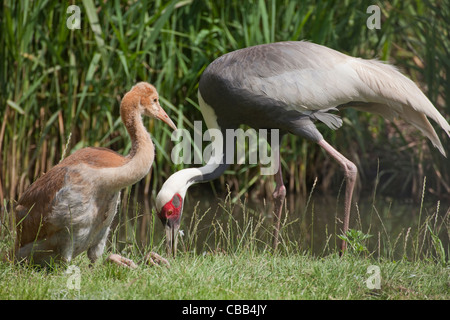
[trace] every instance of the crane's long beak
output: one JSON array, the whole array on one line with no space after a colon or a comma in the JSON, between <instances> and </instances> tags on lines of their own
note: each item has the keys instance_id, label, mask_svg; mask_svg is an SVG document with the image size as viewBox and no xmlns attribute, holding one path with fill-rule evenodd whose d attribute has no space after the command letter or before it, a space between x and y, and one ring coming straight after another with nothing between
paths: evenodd
<instances>
[{"instance_id":1,"label":"crane's long beak","mask_svg":"<svg viewBox=\"0 0 450 320\"><path fill-rule=\"evenodd\" d=\"M166 239L166 245L167 255L172 255L174 258L176 255L177 247L178 233L180 226L180 220L169 220L171 219L167 220L165 225Z\"/></svg>"},{"instance_id":2,"label":"crane's long beak","mask_svg":"<svg viewBox=\"0 0 450 320\"><path fill-rule=\"evenodd\" d=\"M173 130L177 130L177 128L173 122L169 117L165 111L160 107L159 111L156 116L159 119L163 121L170 126Z\"/></svg>"}]
</instances>

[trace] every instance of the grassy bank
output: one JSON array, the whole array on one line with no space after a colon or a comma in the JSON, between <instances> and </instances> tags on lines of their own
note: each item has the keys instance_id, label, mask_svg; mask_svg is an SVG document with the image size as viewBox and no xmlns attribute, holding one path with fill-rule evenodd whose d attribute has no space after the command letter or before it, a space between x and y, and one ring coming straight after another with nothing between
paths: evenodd
<instances>
[{"instance_id":1,"label":"grassy bank","mask_svg":"<svg viewBox=\"0 0 450 320\"><path fill-rule=\"evenodd\" d=\"M63 267L52 271L37 271L32 269L12 266L4 263L0 265L0 299L243 299L450 299L449 268L430 261L423 261L412 263L405 260L397 261L373 261L350 255L339 257L335 255L319 258L300 254L288 255L275 255L267 253L252 253L243 251L235 254L218 254L196 255L184 254L170 260L171 268L157 266L152 267L141 265L137 270L130 270L111 265L98 264L93 268L89 268L87 258L81 257L73 262L79 267L80 281L79 289L73 286L73 273L68 275ZM380 267L381 287L377 289L367 285L367 281L372 274L367 271L371 264Z\"/></svg>"},{"instance_id":2,"label":"grassy bank","mask_svg":"<svg viewBox=\"0 0 450 320\"><path fill-rule=\"evenodd\" d=\"M215 212L197 210L183 220L184 235L180 239L177 258L169 258L171 267L145 265L142 261L145 254L152 250L165 255L161 224L151 216L147 216L148 224L138 219L140 214L138 208L129 216L124 212L119 212L104 257L91 269L85 253L73 260L70 267L57 265L52 268L40 270L29 266L13 265L7 262L0 263L0 299L223 299L441 299L450 300L450 278L448 241L450 234L450 211L444 213L427 204L422 204L419 220L412 226L403 226L398 234L385 230L390 227L383 224L384 231L376 234L372 225L366 230L359 225L348 234L349 250L340 258L338 250L339 235L333 233L332 229L339 229L338 225L329 227L325 234L313 234L312 226L303 226L301 221L287 217L282 221L281 242L276 253L271 249L272 221L260 213L253 212L243 203L233 203L229 195ZM139 268L134 270L103 263L107 253L119 253L132 259L139 264ZM318 249L319 254L312 254L312 247L305 239L313 240L314 236L326 238L325 246ZM12 246L14 231L8 229L7 236L0 237L0 253ZM380 289L374 288L373 273L369 272L369 266L377 266L381 278ZM74 288L74 275L79 275L79 289ZM375 202L372 210L378 212L384 210ZM312 199L305 210L311 211L315 204Z\"/></svg>"}]
</instances>

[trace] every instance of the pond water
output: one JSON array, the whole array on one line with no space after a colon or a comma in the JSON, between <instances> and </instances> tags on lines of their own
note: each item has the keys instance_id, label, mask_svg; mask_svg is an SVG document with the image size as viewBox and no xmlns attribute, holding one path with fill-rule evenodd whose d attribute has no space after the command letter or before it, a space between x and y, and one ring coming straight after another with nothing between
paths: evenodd
<instances>
[{"instance_id":1,"label":"pond water","mask_svg":"<svg viewBox=\"0 0 450 320\"><path fill-rule=\"evenodd\" d=\"M446 202L427 202L423 204L410 201L377 197L354 199L349 228L359 230L371 237L361 242L370 254L398 259L405 256L412 259L418 256L443 256L438 252L441 245L447 260L449 255L450 213L450 204ZM249 246L256 249L270 247L272 243L273 221L273 205L271 199L234 199L226 194L222 195L214 195L205 189L193 187L193 192L189 192L185 202L181 224L182 235L179 242L179 250L194 250L198 253L220 251L227 251L234 248ZM306 251L316 255L324 255L337 250L340 246L341 240L336 236L341 234L343 211L343 198L314 194L309 197L288 194L282 220L281 240L291 250ZM124 206L119 212L119 240L123 243L135 241L140 245L148 248L157 246L159 250L164 250L163 242L164 232L161 222L152 213L153 204L146 199L140 199L137 206Z\"/></svg>"}]
</instances>

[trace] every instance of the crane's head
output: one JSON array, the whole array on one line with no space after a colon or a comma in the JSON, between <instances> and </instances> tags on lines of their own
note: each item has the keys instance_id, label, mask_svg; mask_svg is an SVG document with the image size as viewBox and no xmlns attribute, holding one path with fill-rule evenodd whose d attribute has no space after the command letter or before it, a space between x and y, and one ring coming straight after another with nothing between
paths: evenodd
<instances>
[{"instance_id":1,"label":"crane's head","mask_svg":"<svg viewBox=\"0 0 450 320\"><path fill-rule=\"evenodd\" d=\"M156 204L157 214L165 229L167 254L175 256L177 247L177 238L183 209L184 193L171 188L167 185L168 179L158 194L156 200Z\"/></svg>"},{"instance_id":2,"label":"crane's head","mask_svg":"<svg viewBox=\"0 0 450 320\"><path fill-rule=\"evenodd\" d=\"M136 110L140 114L159 119L168 124L172 129L176 130L177 128L167 114L160 105L158 92L154 86L146 82L140 82L131 88L131 90L123 97L121 105L121 115L124 122L133 121L131 114L136 114Z\"/></svg>"},{"instance_id":3,"label":"crane's head","mask_svg":"<svg viewBox=\"0 0 450 320\"><path fill-rule=\"evenodd\" d=\"M194 168L187 168L174 173L164 183L156 198L156 206L157 214L165 229L166 237L166 243L167 253L175 256L177 247L177 239L183 208L184 200L187 190L192 183L194 183L195 177L199 175L198 169Z\"/></svg>"}]
</instances>

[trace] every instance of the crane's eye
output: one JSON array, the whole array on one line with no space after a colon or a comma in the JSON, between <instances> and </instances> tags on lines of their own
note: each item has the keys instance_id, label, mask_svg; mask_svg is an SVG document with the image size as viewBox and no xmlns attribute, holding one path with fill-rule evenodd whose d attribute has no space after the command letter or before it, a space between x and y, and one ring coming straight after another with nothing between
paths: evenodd
<instances>
[{"instance_id":1,"label":"crane's eye","mask_svg":"<svg viewBox=\"0 0 450 320\"><path fill-rule=\"evenodd\" d=\"M167 217L171 216L173 214L173 210L171 209L169 209L166 214Z\"/></svg>"}]
</instances>

